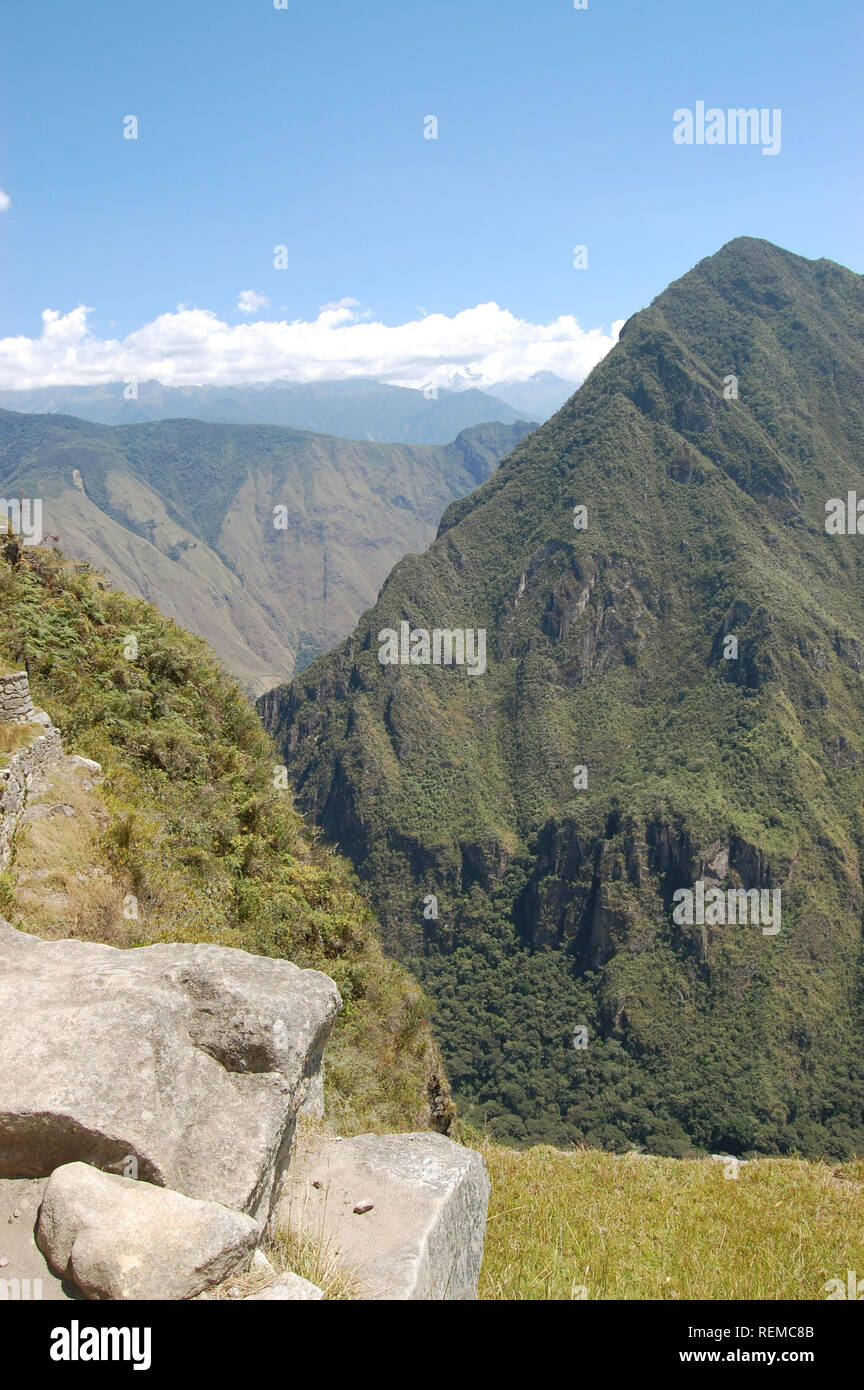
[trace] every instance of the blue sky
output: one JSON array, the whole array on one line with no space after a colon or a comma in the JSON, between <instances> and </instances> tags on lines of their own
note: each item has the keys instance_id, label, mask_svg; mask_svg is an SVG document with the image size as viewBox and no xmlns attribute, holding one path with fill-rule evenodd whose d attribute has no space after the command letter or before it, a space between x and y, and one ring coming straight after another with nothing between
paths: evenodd
<instances>
[{"instance_id":1,"label":"blue sky","mask_svg":"<svg viewBox=\"0 0 864 1390\"><path fill-rule=\"evenodd\" d=\"M585 11L566 0L293 0L281 11L269 0L84 0L35 4L17 0L1 22L5 72L0 110L0 185L11 202L0 216L0 338L40 336L42 311L90 306L86 333L95 340L121 340L183 304L232 326L253 320L315 323L322 305L352 298L340 325L404 325L432 313L452 317L493 301L522 323L543 325L567 315L605 334L697 261L737 234L764 236L806 256L826 256L863 271L860 69L864 21L854 0L815 5L798 0L739 0L713 5L686 0L589 0ZM672 112L701 100L709 106L782 109L782 150L775 158L743 146L676 146ZM259 375L261 351L282 351L274 335L241 344L220 333L222 357L207 352L207 371ZM57 344L49 358L7 349L2 384L36 384L41 370L57 371ZM437 337L435 351L458 358L459 326ZM401 352L416 355L416 329L385 354L388 370ZM250 316L236 308L242 290L268 300ZM130 113L140 118L138 141L123 140L122 121ZM573 269L572 247L588 246L588 270ZM288 246L288 270L273 269L273 246ZM86 371L104 373L117 356L93 356ZM424 116L438 117L439 139L423 139ZM158 331L183 335L185 321L167 320ZM79 320L67 332L67 348L85 333Z\"/></svg>"}]
</instances>

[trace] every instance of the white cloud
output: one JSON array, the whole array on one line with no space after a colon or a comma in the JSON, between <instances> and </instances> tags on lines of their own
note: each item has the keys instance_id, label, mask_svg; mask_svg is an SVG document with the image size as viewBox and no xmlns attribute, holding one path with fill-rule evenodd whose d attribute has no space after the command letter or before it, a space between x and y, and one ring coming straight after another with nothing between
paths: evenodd
<instances>
[{"instance_id":1,"label":"white cloud","mask_svg":"<svg viewBox=\"0 0 864 1390\"><path fill-rule=\"evenodd\" d=\"M269 305L269 301L268 297L260 294L253 290L244 290L238 295L237 310L245 314L251 314L261 308Z\"/></svg>"},{"instance_id":2,"label":"white cloud","mask_svg":"<svg viewBox=\"0 0 864 1390\"><path fill-rule=\"evenodd\" d=\"M7 193L4 190L0 189L0 213L6 212L11 205L11 199Z\"/></svg>"},{"instance_id":3,"label":"white cloud","mask_svg":"<svg viewBox=\"0 0 864 1390\"><path fill-rule=\"evenodd\" d=\"M615 343L622 320L607 330L584 330L571 314L542 325L519 319L494 303L481 304L449 316L436 312L397 326L375 321L352 300L345 299L323 306L314 321L259 321L229 325L211 311L184 307L159 316L121 339L96 337L86 326L92 310L82 305L66 314L45 309L41 336L0 338L0 387L9 389L72 384L97 384L135 376L140 380L155 378L168 385L237 384L285 379L301 382L369 377L406 386L447 385L456 377L480 385L523 379L546 369L578 384Z\"/></svg>"}]
</instances>

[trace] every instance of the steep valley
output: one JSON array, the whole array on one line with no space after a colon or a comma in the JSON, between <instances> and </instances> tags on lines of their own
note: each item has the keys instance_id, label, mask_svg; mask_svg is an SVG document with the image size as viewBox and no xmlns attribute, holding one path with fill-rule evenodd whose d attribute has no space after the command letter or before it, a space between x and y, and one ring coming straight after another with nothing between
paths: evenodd
<instances>
[{"instance_id":1,"label":"steep valley","mask_svg":"<svg viewBox=\"0 0 864 1390\"><path fill-rule=\"evenodd\" d=\"M89 563L125 592L151 600L178 623L204 637L251 694L269 689L343 636L374 598L386 574L407 551L421 550L431 539L444 508L482 481L531 429L530 424L484 424L463 431L453 443L438 447L359 442L279 427L214 424L178 419L111 428L60 415L29 415L0 411L0 497L41 498L44 532L57 537L65 555Z\"/></svg>"}]
</instances>

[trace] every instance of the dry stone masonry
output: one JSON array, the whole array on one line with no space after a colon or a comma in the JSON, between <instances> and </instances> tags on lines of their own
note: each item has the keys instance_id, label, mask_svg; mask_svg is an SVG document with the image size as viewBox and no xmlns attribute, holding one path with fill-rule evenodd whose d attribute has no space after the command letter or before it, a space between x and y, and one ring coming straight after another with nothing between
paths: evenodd
<instances>
[{"instance_id":1,"label":"dry stone masonry","mask_svg":"<svg viewBox=\"0 0 864 1390\"><path fill-rule=\"evenodd\" d=\"M0 872L6 867L11 857L13 838L23 812L28 792L35 781L46 773L48 767L64 757L60 735L45 712L34 708L26 671L0 676L0 724L34 725L34 737L28 744L10 754L4 766L0 766ZM40 725L43 732L35 733Z\"/></svg>"},{"instance_id":2,"label":"dry stone masonry","mask_svg":"<svg viewBox=\"0 0 864 1390\"><path fill-rule=\"evenodd\" d=\"M21 671L0 676L0 722L28 722L35 712L26 671Z\"/></svg>"}]
</instances>

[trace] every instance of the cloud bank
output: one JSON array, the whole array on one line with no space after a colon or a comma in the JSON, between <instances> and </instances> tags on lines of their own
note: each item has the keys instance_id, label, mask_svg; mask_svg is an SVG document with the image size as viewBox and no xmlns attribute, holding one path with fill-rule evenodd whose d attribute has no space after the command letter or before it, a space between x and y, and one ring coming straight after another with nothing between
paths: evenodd
<instances>
[{"instance_id":1,"label":"cloud bank","mask_svg":"<svg viewBox=\"0 0 864 1390\"><path fill-rule=\"evenodd\" d=\"M615 343L623 320L616 321L608 331L583 329L571 314L545 324L530 323L491 302L450 315L430 314L397 326L375 321L351 299L324 306L314 320L226 323L211 311L180 305L120 339L99 338L88 329L89 308L82 304L67 314L44 309L41 336L0 338L0 388L21 389L57 385L92 385L134 377L140 381L155 378L169 386L249 383L286 379L301 382L367 377L411 387L449 386L455 379L480 386L524 379L544 369L578 384Z\"/></svg>"}]
</instances>

